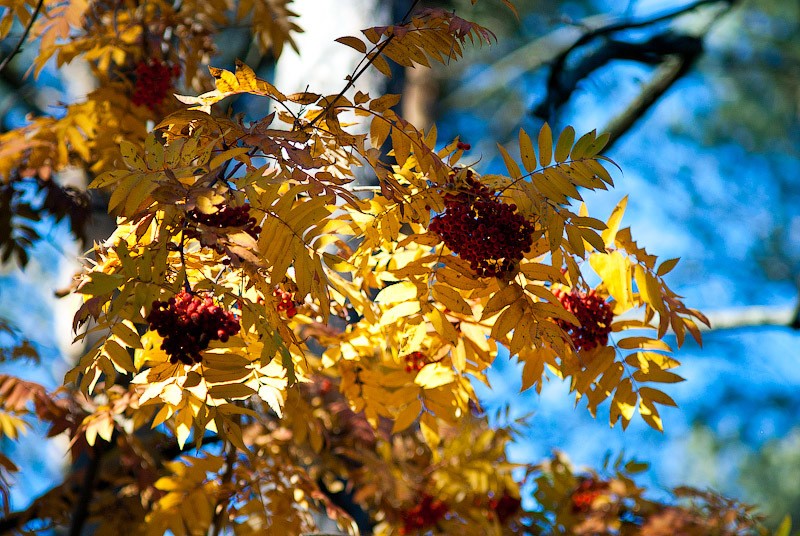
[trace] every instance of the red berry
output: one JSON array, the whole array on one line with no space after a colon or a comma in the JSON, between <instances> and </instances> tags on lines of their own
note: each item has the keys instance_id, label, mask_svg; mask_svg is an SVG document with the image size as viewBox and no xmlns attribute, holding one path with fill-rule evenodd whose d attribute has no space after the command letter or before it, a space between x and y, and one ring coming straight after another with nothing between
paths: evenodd
<instances>
[{"instance_id":1,"label":"red berry","mask_svg":"<svg viewBox=\"0 0 800 536\"><path fill-rule=\"evenodd\" d=\"M571 499L573 513L586 513L590 511L596 498L600 496L609 486L608 482L596 481L591 478L581 479L581 481L573 493Z\"/></svg>"},{"instance_id":2,"label":"red berry","mask_svg":"<svg viewBox=\"0 0 800 536\"><path fill-rule=\"evenodd\" d=\"M215 305L211 297L202 298L184 291L166 301L154 301L151 310L146 319L150 329L155 331L164 338L161 347L170 357L170 362L174 364L179 362L189 365L201 362L200 352L208 347L210 340L220 340L224 342L240 331L240 325L233 313Z\"/></svg>"},{"instance_id":3,"label":"red berry","mask_svg":"<svg viewBox=\"0 0 800 536\"><path fill-rule=\"evenodd\" d=\"M611 305L591 291L587 293L581 292L576 289L568 293L556 289L554 293L566 310L574 314L580 322L580 326L576 326L562 319L556 319L556 323L569 335L576 349L589 351L598 346L603 346L607 345L614 315Z\"/></svg>"},{"instance_id":4,"label":"red berry","mask_svg":"<svg viewBox=\"0 0 800 536\"><path fill-rule=\"evenodd\" d=\"M135 105L145 105L153 111L162 103L167 96L172 85L173 79L178 77L180 73L180 66L171 66L158 60L152 60L148 62L143 61L138 63L135 69L135 85L131 100Z\"/></svg>"},{"instance_id":5,"label":"red berry","mask_svg":"<svg viewBox=\"0 0 800 536\"><path fill-rule=\"evenodd\" d=\"M476 180L469 169L466 174L466 183L470 186L468 190L455 194L448 193L444 196L445 212L433 218L428 230L438 235L449 249L470 263L470 267L477 275L485 277L496 277L510 274L514 272L518 263L531 248L534 225L523 216L515 212L516 206L506 204L494 196L491 191Z\"/></svg>"},{"instance_id":6,"label":"red berry","mask_svg":"<svg viewBox=\"0 0 800 536\"><path fill-rule=\"evenodd\" d=\"M403 524L400 530L400 534L408 534L418 532L426 528L435 526L438 521L444 518L449 511L449 507L442 501L431 496L426 493L415 506L401 513Z\"/></svg>"}]
</instances>

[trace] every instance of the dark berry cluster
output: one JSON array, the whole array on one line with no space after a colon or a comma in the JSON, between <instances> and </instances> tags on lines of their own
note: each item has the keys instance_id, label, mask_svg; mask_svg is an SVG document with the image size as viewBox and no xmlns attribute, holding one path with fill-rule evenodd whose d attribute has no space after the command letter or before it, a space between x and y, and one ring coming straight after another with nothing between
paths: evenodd
<instances>
[{"instance_id":1,"label":"dark berry cluster","mask_svg":"<svg viewBox=\"0 0 800 536\"><path fill-rule=\"evenodd\" d=\"M261 227L257 225L257 220L250 216L250 207L249 203L245 203L240 206L233 206L226 203L221 203L213 206L218 210L207 214L197 210L191 210L187 212L187 216L190 221L219 229L229 227L233 227L240 228L255 239L261 231Z\"/></svg>"},{"instance_id":2,"label":"dark berry cluster","mask_svg":"<svg viewBox=\"0 0 800 536\"><path fill-rule=\"evenodd\" d=\"M458 142L457 144L457 148L458 150L467 151L471 150L471 144L462 142Z\"/></svg>"},{"instance_id":3,"label":"dark berry cluster","mask_svg":"<svg viewBox=\"0 0 800 536\"><path fill-rule=\"evenodd\" d=\"M571 499L573 513L586 513L591 511L593 503L609 486L608 482L597 481L591 478L584 478L579 484L572 494Z\"/></svg>"},{"instance_id":4,"label":"dark berry cluster","mask_svg":"<svg viewBox=\"0 0 800 536\"><path fill-rule=\"evenodd\" d=\"M422 352L418 351L414 351L404 356L405 364L405 371L409 373L413 371L420 371L428 362L427 356Z\"/></svg>"},{"instance_id":5,"label":"dark berry cluster","mask_svg":"<svg viewBox=\"0 0 800 536\"><path fill-rule=\"evenodd\" d=\"M566 292L555 288L554 293L566 310L575 315L580 322L581 326L576 326L558 318L555 322L570 336L575 347L580 350L591 350L598 346L603 346L607 345L613 319L612 306L592 290L587 293L576 290Z\"/></svg>"},{"instance_id":6,"label":"dark berry cluster","mask_svg":"<svg viewBox=\"0 0 800 536\"><path fill-rule=\"evenodd\" d=\"M490 190L473 178L471 171L468 170L466 179L468 190L455 194L445 194L445 212L433 218L429 230L440 237L449 249L470 263L471 268L477 275L485 277L495 277L513 273L516 269L517 264L531 248L534 225L520 214L516 213L516 205L504 203L495 197Z\"/></svg>"},{"instance_id":7,"label":"dark berry cluster","mask_svg":"<svg viewBox=\"0 0 800 536\"><path fill-rule=\"evenodd\" d=\"M293 295L292 293L279 288L276 288L272 295L278 298L278 303L276 307L278 312L284 312L288 318L291 318L297 314L296 306Z\"/></svg>"},{"instance_id":8,"label":"dark berry cluster","mask_svg":"<svg viewBox=\"0 0 800 536\"><path fill-rule=\"evenodd\" d=\"M489 501L488 508L501 525L503 524L509 519L517 514L521 507L521 500L518 498L511 495L505 490L502 495L493 497Z\"/></svg>"},{"instance_id":9,"label":"dark berry cluster","mask_svg":"<svg viewBox=\"0 0 800 536\"><path fill-rule=\"evenodd\" d=\"M144 105L154 111L166 98L174 79L180 76L180 68L177 64L171 66L158 60L142 61L137 64L135 71L135 85L131 100L135 105Z\"/></svg>"},{"instance_id":10,"label":"dark berry cluster","mask_svg":"<svg viewBox=\"0 0 800 536\"><path fill-rule=\"evenodd\" d=\"M174 364L179 361L187 365L201 362L200 352L208 347L210 341L217 340L224 342L240 331L240 325L234 314L215 304L210 296L202 298L185 291L181 292L167 301L153 301L151 313L146 317L150 330L156 331L164 339L161 347L170 357L170 362Z\"/></svg>"},{"instance_id":11,"label":"dark berry cluster","mask_svg":"<svg viewBox=\"0 0 800 536\"><path fill-rule=\"evenodd\" d=\"M417 533L423 529L433 526L446 515L449 509L444 502L425 493L418 504L401 514L403 525L400 530L400 535L405 535Z\"/></svg>"}]
</instances>

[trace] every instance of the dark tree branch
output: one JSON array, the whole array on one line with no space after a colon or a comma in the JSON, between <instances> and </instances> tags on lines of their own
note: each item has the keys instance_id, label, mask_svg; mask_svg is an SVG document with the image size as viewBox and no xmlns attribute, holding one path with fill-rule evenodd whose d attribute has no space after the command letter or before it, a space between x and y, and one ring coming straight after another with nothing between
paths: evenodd
<instances>
[{"instance_id":1,"label":"dark tree branch","mask_svg":"<svg viewBox=\"0 0 800 536\"><path fill-rule=\"evenodd\" d=\"M625 110L609 122L604 131L611 135L603 151L609 151L623 135L629 131L636 122L640 120L655 103L681 78L687 73L696 58L687 58L679 56L671 56L661 65L651 80Z\"/></svg>"},{"instance_id":2,"label":"dark tree branch","mask_svg":"<svg viewBox=\"0 0 800 536\"><path fill-rule=\"evenodd\" d=\"M623 21L611 24L589 31L584 34L571 46L562 52L554 61L553 65L563 65L566 58L571 52L597 38L613 34L622 31L642 28L679 17L706 5L711 5L724 3L731 7L737 0L697 0L697 1L664 13L654 15L649 18L638 21Z\"/></svg>"},{"instance_id":3,"label":"dark tree branch","mask_svg":"<svg viewBox=\"0 0 800 536\"><path fill-rule=\"evenodd\" d=\"M40 13L44 0L38 0L37 4L27 25L26 26L22 35L9 55L0 62L0 73L4 70L14 56L18 54L22 46L29 34L35 21Z\"/></svg>"},{"instance_id":4,"label":"dark tree branch","mask_svg":"<svg viewBox=\"0 0 800 536\"><path fill-rule=\"evenodd\" d=\"M69 532L69 536L81 536L89 513L89 508L97 483L99 473L99 469L103 458L108 449L108 444L104 441L95 444L91 452L85 471L83 480L78 498L75 504Z\"/></svg>"},{"instance_id":5,"label":"dark tree branch","mask_svg":"<svg viewBox=\"0 0 800 536\"><path fill-rule=\"evenodd\" d=\"M611 40L597 50L583 57L573 68L563 72L550 82L547 98L533 111L534 115L543 118L552 118L554 111L566 103L577 88L580 82L592 73L614 60L630 60L645 64L661 64L667 57L677 55L684 59L684 64L689 65L702 53L702 38L665 32L640 43L633 43Z\"/></svg>"},{"instance_id":6,"label":"dark tree branch","mask_svg":"<svg viewBox=\"0 0 800 536\"><path fill-rule=\"evenodd\" d=\"M567 61L571 53L596 41L622 31L650 26L660 22L671 20L706 5L725 4L729 10L737 0L697 0L689 5L639 21L624 21L613 23L588 31L578 38L573 44L562 51L552 60L547 82L547 98L532 112L537 116L552 121L558 108L568 101L580 81L596 70L614 59L631 59L649 64L661 62L668 55L678 54L693 60L702 50L702 38L688 35L676 35L669 31L663 32L644 43L639 44L608 40L594 52L586 55L574 68L567 68Z\"/></svg>"}]
</instances>

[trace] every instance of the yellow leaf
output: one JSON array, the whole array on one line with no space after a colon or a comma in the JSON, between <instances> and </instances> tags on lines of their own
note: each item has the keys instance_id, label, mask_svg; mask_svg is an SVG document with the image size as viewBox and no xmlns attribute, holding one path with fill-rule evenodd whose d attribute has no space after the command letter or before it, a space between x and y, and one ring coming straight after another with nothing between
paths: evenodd
<instances>
[{"instance_id":1,"label":"yellow leaf","mask_svg":"<svg viewBox=\"0 0 800 536\"><path fill-rule=\"evenodd\" d=\"M561 133L556 144L555 157L556 162L561 163L568 159L571 151L575 136L575 131L573 127L567 126Z\"/></svg>"},{"instance_id":2,"label":"yellow leaf","mask_svg":"<svg viewBox=\"0 0 800 536\"><path fill-rule=\"evenodd\" d=\"M645 422L653 428L663 432L663 424L658 411L656 407L652 401L642 398L639 402L639 412Z\"/></svg>"},{"instance_id":3,"label":"yellow leaf","mask_svg":"<svg viewBox=\"0 0 800 536\"><path fill-rule=\"evenodd\" d=\"M115 369L121 373L135 372L136 370L131 356L128 351L113 339L108 339L104 345L103 350L110 359L113 364Z\"/></svg>"},{"instance_id":4,"label":"yellow leaf","mask_svg":"<svg viewBox=\"0 0 800 536\"><path fill-rule=\"evenodd\" d=\"M521 171L517 163L511 157L503 146L499 144L497 144L499 150L506 166L512 179L518 179L522 177Z\"/></svg>"},{"instance_id":5,"label":"yellow leaf","mask_svg":"<svg viewBox=\"0 0 800 536\"><path fill-rule=\"evenodd\" d=\"M645 372L641 370L634 372L633 377L634 381L643 382L668 383L677 383L685 381L685 379L675 373L651 367L649 371Z\"/></svg>"},{"instance_id":6,"label":"yellow leaf","mask_svg":"<svg viewBox=\"0 0 800 536\"><path fill-rule=\"evenodd\" d=\"M248 385L239 383L234 383L232 384L214 385L209 390L209 395L214 398L235 400L247 399L255 393L254 389Z\"/></svg>"},{"instance_id":7,"label":"yellow leaf","mask_svg":"<svg viewBox=\"0 0 800 536\"><path fill-rule=\"evenodd\" d=\"M612 425L616 423L621 416L623 429L627 427L636 410L638 399L637 395L633 392L630 378L626 378L621 381L616 390L612 401L610 415L610 421Z\"/></svg>"},{"instance_id":8,"label":"yellow leaf","mask_svg":"<svg viewBox=\"0 0 800 536\"><path fill-rule=\"evenodd\" d=\"M659 313L664 314L666 310L662 295L660 286L655 278L640 265L638 264L634 266L634 277L641 297L644 301Z\"/></svg>"},{"instance_id":9,"label":"yellow leaf","mask_svg":"<svg viewBox=\"0 0 800 536\"><path fill-rule=\"evenodd\" d=\"M429 363L421 369L415 378L414 383L426 389L433 389L451 383L455 380L455 374L451 368L440 363Z\"/></svg>"},{"instance_id":10,"label":"yellow leaf","mask_svg":"<svg viewBox=\"0 0 800 536\"><path fill-rule=\"evenodd\" d=\"M432 294L434 299L452 311L468 316L472 316L472 309L460 294L455 290L441 283L435 283L432 288Z\"/></svg>"},{"instance_id":11,"label":"yellow leaf","mask_svg":"<svg viewBox=\"0 0 800 536\"><path fill-rule=\"evenodd\" d=\"M642 399L647 399L659 404L677 407L676 403L670 396L663 392L649 387L641 387L639 390L639 394Z\"/></svg>"},{"instance_id":12,"label":"yellow leaf","mask_svg":"<svg viewBox=\"0 0 800 536\"><path fill-rule=\"evenodd\" d=\"M517 355L521 350L531 347L531 330L533 319L530 315L524 315L519 319L519 323L514 328L513 334L509 348L510 355Z\"/></svg>"},{"instance_id":13,"label":"yellow leaf","mask_svg":"<svg viewBox=\"0 0 800 536\"><path fill-rule=\"evenodd\" d=\"M89 276L91 280L79 287L78 292L88 295L95 296L105 295L121 287L125 283L125 278L120 274L109 274L102 272L92 272Z\"/></svg>"},{"instance_id":14,"label":"yellow leaf","mask_svg":"<svg viewBox=\"0 0 800 536\"><path fill-rule=\"evenodd\" d=\"M440 310L434 308L433 310L426 314L426 317L438 334L446 341L452 344L456 344L459 337L458 333L450 322Z\"/></svg>"},{"instance_id":15,"label":"yellow leaf","mask_svg":"<svg viewBox=\"0 0 800 536\"><path fill-rule=\"evenodd\" d=\"M631 337L619 340L617 343L617 347L630 350L633 349L647 349L660 350L670 352L673 350L663 341L646 337Z\"/></svg>"},{"instance_id":16,"label":"yellow leaf","mask_svg":"<svg viewBox=\"0 0 800 536\"><path fill-rule=\"evenodd\" d=\"M370 142L374 148L380 148L384 143L391 133L392 128L389 122L380 117L374 117L370 125Z\"/></svg>"},{"instance_id":17,"label":"yellow leaf","mask_svg":"<svg viewBox=\"0 0 800 536\"><path fill-rule=\"evenodd\" d=\"M583 199L575 186L569 179L569 177L558 168L547 168L542 172L545 178L553 188L561 194L579 200Z\"/></svg>"},{"instance_id":18,"label":"yellow leaf","mask_svg":"<svg viewBox=\"0 0 800 536\"><path fill-rule=\"evenodd\" d=\"M523 296L523 290L517 283L511 283L500 291L496 293L490 298L482 312L481 320L484 320L491 317L504 308Z\"/></svg>"},{"instance_id":19,"label":"yellow leaf","mask_svg":"<svg viewBox=\"0 0 800 536\"><path fill-rule=\"evenodd\" d=\"M397 433L402 431L409 427L417 418L420 414L422 407L421 401L418 399L413 399L397 416L396 415L392 430L392 434Z\"/></svg>"},{"instance_id":20,"label":"yellow leaf","mask_svg":"<svg viewBox=\"0 0 800 536\"><path fill-rule=\"evenodd\" d=\"M217 155L211 160L210 165L211 170L215 169L219 166L228 161L239 156L246 154L250 149L249 147L236 147L225 151L224 151Z\"/></svg>"},{"instance_id":21,"label":"yellow leaf","mask_svg":"<svg viewBox=\"0 0 800 536\"><path fill-rule=\"evenodd\" d=\"M367 49L366 44L359 39L355 37L351 36L343 36L345 37L340 37L334 40L349 47L350 47L363 54L366 53Z\"/></svg>"},{"instance_id":22,"label":"yellow leaf","mask_svg":"<svg viewBox=\"0 0 800 536\"><path fill-rule=\"evenodd\" d=\"M678 262L680 258L672 258L674 259L669 259L665 261L660 264L657 270L657 275L661 277L667 274L674 269Z\"/></svg>"},{"instance_id":23,"label":"yellow leaf","mask_svg":"<svg viewBox=\"0 0 800 536\"><path fill-rule=\"evenodd\" d=\"M614 243L615 238L621 222L628 201L628 197L627 195L620 200L620 201L614 209L607 223L607 228L602 232L601 236L605 243L606 247L611 247Z\"/></svg>"},{"instance_id":24,"label":"yellow leaf","mask_svg":"<svg viewBox=\"0 0 800 536\"><path fill-rule=\"evenodd\" d=\"M142 172L147 171L147 167L139 152L139 148L132 143L126 140L122 140L120 143L120 152L126 165L130 168Z\"/></svg>"},{"instance_id":25,"label":"yellow leaf","mask_svg":"<svg viewBox=\"0 0 800 536\"><path fill-rule=\"evenodd\" d=\"M566 283L566 279L559 269L549 265L537 263L522 263L520 266L520 270L529 280L540 281L547 281L561 283Z\"/></svg>"},{"instance_id":26,"label":"yellow leaf","mask_svg":"<svg viewBox=\"0 0 800 536\"><path fill-rule=\"evenodd\" d=\"M420 306L419 302L414 301L410 302L406 302L396 305L385 312L381 317L380 322L380 326L390 325L396 323L399 319L411 316L420 311Z\"/></svg>"},{"instance_id":27,"label":"yellow leaf","mask_svg":"<svg viewBox=\"0 0 800 536\"><path fill-rule=\"evenodd\" d=\"M550 164L552 156L553 144L552 132L548 123L545 123L540 130L538 139L539 153L539 162L542 167L546 167Z\"/></svg>"},{"instance_id":28,"label":"yellow leaf","mask_svg":"<svg viewBox=\"0 0 800 536\"><path fill-rule=\"evenodd\" d=\"M538 166L537 164L535 151L530 137L524 129L520 129L519 134L519 141L520 153L523 165L527 172L533 172Z\"/></svg>"},{"instance_id":29,"label":"yellow leaf","mask_svg":"<svg viewBox=\"0 0 800 536\"><path fill-rule=\"evenodd\" d=\"M374 301L377 303L383 303L390 304L410 301L416 299L418 294L418 287L413 283L409 281L402 281L388 286L381 290L377 295Z\"/></svg>"},{"instance_id":30,"label":"yellow leaf","mask_svg":"<svg viewBox=\"0 0 800 536\"><path fill-rule=\"evenodd\" d=\"M628 261L620 252L616 251L609 254L604 253L594 254L590 255L590 265L601 278L607 287L609 292L617 302L614 312L618 314L627 310L631 307L631 285Z\"/></svg>"},{"instance_id":31,"label":"yellow leaf","mask_svg":"<svg viewBox=\"0 0 800 536\"><path fill-rule=\"evenodd\" d=\"M420 428L424 441L434 452L438 447L441 441L438 424L436 420L430 413L424 412L421 417L420 422Z\"/></svg>"},{"instance_id":32,"label":"yellow leaf","mask_svg":"<svg viewBox=\"0 0 800 536\"><path fill-rule=\"evenodd\" d=\"M179 412L176 416L176 422L175 433L178 444L181 449L183 448L191 432L192 427L193 417L190 411L185 410Z\"/></svg>"},{"instance_id":33,"label":"yellow leaf","mask_svg":"<svg viewBox=\"0 0 800 536\"><path fill-rule=\"evenodd\" d=\"M504 310L495 321L492 327L491 334L492 338L499 341L503 339L519 322L526 311L524 300L517 300L511 304L511 306Z\"/></svg>"},{"instance_id":34,"label":"yellow leaf","mask_svg":"<svg viewBox=\"0 0 800 536\"><path fill-rule=\"evenodd\" d=\"M586 151L591 144L595 141L596 137L596 130L592 130L592 131L585 134L577 141L573 147L571 152L571 156L572 160L579 160L585 157Z\"/></svg>"}]
</instances>

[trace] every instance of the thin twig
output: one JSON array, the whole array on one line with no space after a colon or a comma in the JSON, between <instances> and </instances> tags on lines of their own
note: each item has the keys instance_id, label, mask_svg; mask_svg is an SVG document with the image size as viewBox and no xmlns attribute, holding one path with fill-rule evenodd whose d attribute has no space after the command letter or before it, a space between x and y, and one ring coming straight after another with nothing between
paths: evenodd
<instances>
[{"instance_id":1,"label":"thin twig","mask_svg":"<svg viewBox=\"0 0 800 536\"><path fill-rule=\"evenodd\" d=\"M26 26L22 35L12 51L0 64L0 72L2 72L9 63L13 57L19 53L23 44L27 38L35 21L40 13L44 0L38 0L37 4L27 25Z\"/></svg>"},{"instance_id":2,"label":"thin twig","mask_svg":"<svg viewBox=\"0 0 800 536\"><path fill-rule=\"evenodd\" d=\"M323 110L319 115L312 120L309 126L312 127L321 120L338 101L355 83L374 62L397 35L392 33L377 49L374 54L362 68L349 77L347 84L327 106ZM399 25L406 24L408 18L421 0L414 0Z\"/></svg>"}]
</instances>

